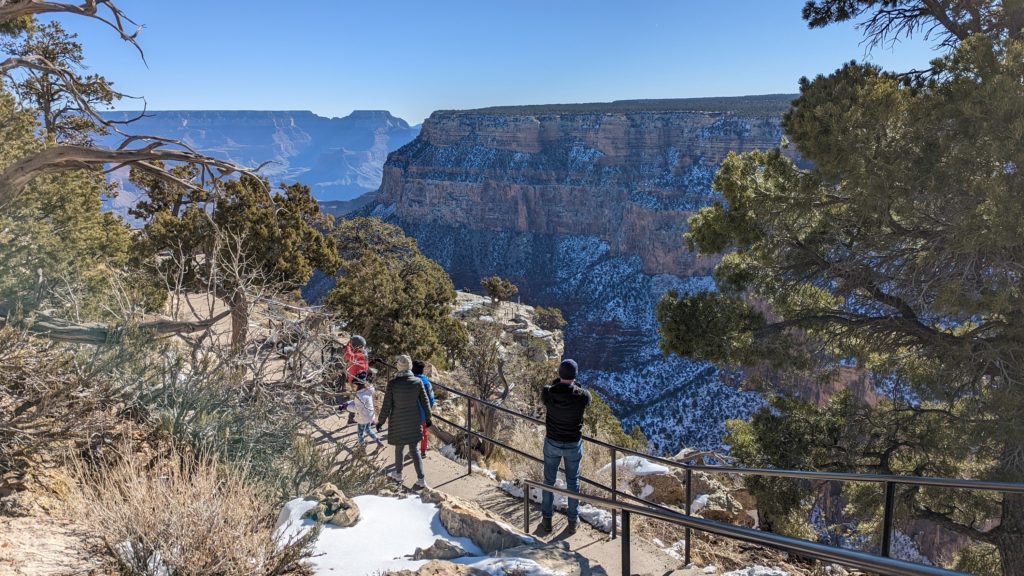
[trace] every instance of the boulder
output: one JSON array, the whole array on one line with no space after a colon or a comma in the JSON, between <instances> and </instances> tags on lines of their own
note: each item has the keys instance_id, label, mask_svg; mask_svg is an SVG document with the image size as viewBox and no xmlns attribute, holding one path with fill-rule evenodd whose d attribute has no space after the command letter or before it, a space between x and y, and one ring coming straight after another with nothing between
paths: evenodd
<instances>
[{"instance_id":1,"label":"boulder","mask_svg":"<svg viewBox=\"0 0 1024 576\"><path fill-rule=\"evenodd\" d=\"M649 501L681 507L685 507L686 498L685 485L678 477L672 474L653 474L630 479L630 486L633 492Z\"/></svg>"},{"instance_id":2,"label":"boulder","mask_svg":"<svg viewBox=\"0 0 1024 576\"><path fill-rule=\"evenodd\" d=\"M460 565L441 560L434 560L422 566L417 570L404 570L387 573L393 576L490 576L487 572L468 566Z\"/></svg>"},{"instance_id":3,"label":"boulder","mask_svg":"<svg viewBox=\"0 0 1024 576\"><path fill-rule=\"evenodd\" d=\"M721 492L723 493L728 492L727 487L718 479L713 475L705 472L697 471L692 472L693 486L692 493L694 497L704 494L713 494ZM683 474L681 471L679 474Z\"/></svg>"},{"instance_id":4,"label":"boulder","mask_svg":"<svg viewBox=\"0 0 1024 576\"><path fill-rule=\"evenodd\" d=\"M463 547L456 543L440 539L436 539L434 543L429 547L425 549L421 548L417 548L412 556L412 560L448 560L470 555Z\"/></svg>"},{"instance_id":5,"label":"boulder","mask_svg":"<svg viewBox=\"0 0 1024 576\"><path fill-rule=\"evenodd\" d=\"M699 515L704 518L710 520L747 527L754 527L754 520L746 511L739 501L725 492L717 492L719 493L710 494L707 503L704 508L700 511Z\"/></svg>"},{"instance_id":6,"label":"boulder","mask_svg":"<svg viewBox=\"0 0 1024 576\"><path fill-rule=\"evenodd\" d=\"M360 517L358 506L339 489L331 483L325 483L314 491L308 499L317 501L317 505L304 516L318 522L327 523L340 527L347 527L356 524Z\"/></svg>"},{"instance_id":7,"label":"boulder","mask_svg":"<svg viewBox=\"0 0 1024 576\"><path fill-rule=\"evenodd\" d=\"M548 545L541 546L523 546L500 551L496 556L500 558L520 558L533 561L550 573L568 576L606 576L607 572L599 565L592 565L591 560L577 553L557 547Z\"/></svg>"},{"instance_id":8,"label":"boulder","mask_svg":"<svg viewBox=\"0 0 1024 576\"><path fill-rule=\"evenodd\" d=\"M747 510L755 510L757 507L757 502L755 497L746 489L739 488L739 489L730 490L729 495L740 503L743 508Z\"/></svg>"},{"instance_id":9,"label":"boulder","mask_svg":"<svg viewBox=\"0 0 1024 576\"><path fill-rule=\"evenodd\" d=\"M474 503L431 489L427 489L421 492L421 499L425 502L435 504L439 507L441 524L454 536L469 538L487 554L500 550L521 546L526 543L531 543L533 539L510 526L499 516L480 507Z\"/></svg>"}]
</instances>

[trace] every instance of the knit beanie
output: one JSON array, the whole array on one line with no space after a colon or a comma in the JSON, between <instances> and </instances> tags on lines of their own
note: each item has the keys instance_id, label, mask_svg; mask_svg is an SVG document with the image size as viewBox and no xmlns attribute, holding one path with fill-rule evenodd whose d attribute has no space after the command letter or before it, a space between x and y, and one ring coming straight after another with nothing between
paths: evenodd
<instances>
[{"instance_id":1,"label":"knit beanie","mask_svg":"<svg viewBox=\"0 0 1024 576\"><path fill-rule=\"evenodd\" d=\"M411 358L407 355L400 355L395 357L396 369L399 371L410 371L412 368L412 362Z\"/></svg>"},{"instance_id":2,"label":"knit beanie","mask_svg":"<svg viewBox=\"0 0 1024 576\"><path fill-rule=\"evenodd\" d=\"M573 359L565 359L560 364L558 370L558 375L561 380L573 380L576 378L578 371L578 365Z\"/></svg>"}]
</instances>

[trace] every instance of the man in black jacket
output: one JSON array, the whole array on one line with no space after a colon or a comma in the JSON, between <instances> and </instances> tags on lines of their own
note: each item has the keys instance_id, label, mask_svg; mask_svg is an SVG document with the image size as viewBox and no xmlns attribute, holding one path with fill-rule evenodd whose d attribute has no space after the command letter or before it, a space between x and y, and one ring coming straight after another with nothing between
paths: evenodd
<instances>
[{"instance_id":1,"label":"man in black jacket","mask_svg":"<svg viewBox=\"0 0 1024 576\"><path fill-rule=\"evenodd\" d=\"M544 446L544 484L554 486L560 462L564 461L566 485L568 490L579 493L580 466L583 455L582 436L584 414L591 401L591 394L574 383L579 369L574 360L566 359L561 362L556 380L542 390L542 400L546 409L546 436ZM544 491L542 501L542 529L547 532L551 531L553 511L553 493ZM570 498L568 502L568 532L574 533L578 525L578 500Z\"/></svg>"}]
</instances>

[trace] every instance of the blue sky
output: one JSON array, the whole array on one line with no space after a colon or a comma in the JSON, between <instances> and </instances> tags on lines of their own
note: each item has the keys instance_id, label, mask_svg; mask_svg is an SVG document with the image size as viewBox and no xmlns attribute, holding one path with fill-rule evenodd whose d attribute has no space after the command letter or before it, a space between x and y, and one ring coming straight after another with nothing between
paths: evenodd
<instances>
[{"instance_id":1,"label":"blue sky","mask_svg":"<svg viewBox=\"0 0 1024 576\"><path fill-rule=\"evenodd\" d=\"M120 0L119 4L145 27L140 37L149 66L101 26L72 19L67 26L81 35L91 70L108 76L122 92L145 97L151 110L196 109L311 110L324 116L344 116L354 109L386 109L416 124L434 110L498 105L609 101L619 99L696 97L796 92L799 77L830 72L846 61L868 59L891 69L922 67L935 55L926 41L914 40L867 54L853 25L809 31L799 15L804 0L520 0L516 1L468 0L351 1L341 0ZM138 109L138 102L126 101L118 108Z\"/></svg>"}]
</instances>

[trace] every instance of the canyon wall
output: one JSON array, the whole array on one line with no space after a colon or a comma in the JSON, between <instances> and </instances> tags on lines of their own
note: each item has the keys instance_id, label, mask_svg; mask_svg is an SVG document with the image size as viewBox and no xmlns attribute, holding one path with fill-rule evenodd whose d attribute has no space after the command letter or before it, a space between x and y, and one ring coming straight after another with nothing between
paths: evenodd
<instances>
[{"instance_id":1,"label":"canyon wall","mask_svg":"<svg viewBox=\"0 0 1024 576\"><path fill-rule=\"evenodd\" d=\"M310 186L317 199L341 204L380 187L383 164L388 153L411 141L420 129L382 110L360 110L341 118L322 117L308 111L200 111L153 111L127 125L126 130L135 134L154 134L177 139L206 154L252 168L263 165L261 173L275 183L300 181ZM139 112L107 112L105 117L120 121L138 118ZM134 204L137 198L129 192L113 208L123 209ZM101 138L101 144L117 146L121 138L115 134ZM114 178L127 179L127 171L120 171Z\"/></svg>"},{"instance_id":2,"label":"canyon wall","mask_svg":"<svg viewBox=\"0 0 1024 576\"><path fill-rule=\"evenodd\" d=\"M418 138L389 155L376 201L361 212L393 221L416 238L425 254L441 263L459 287L479 290L480 278L496 274L519 284L524 302L563 308L569 323L566 332L566 354L580 361L582 382L604 394L628 426L640 424L660 452L673 452L682 446L717 447L721 443L726 418L745 417L764 404L760 395L729 387L716 367L661 354L653 309L668 290L681 292L714 289L710 273L715 264L686 250L682 238L690 215L720 198L710 187L721 161L730 153L778 147L782 138L781 117L793 96L765 96L694 101L676 100L435 112L425 123Z\"/></svg>"}]
</instances>

